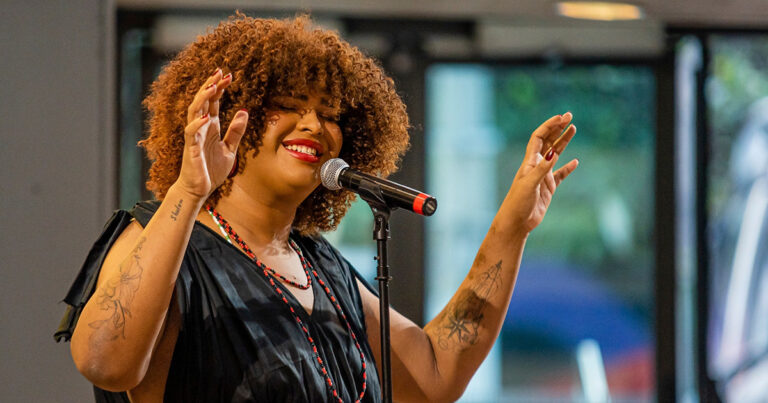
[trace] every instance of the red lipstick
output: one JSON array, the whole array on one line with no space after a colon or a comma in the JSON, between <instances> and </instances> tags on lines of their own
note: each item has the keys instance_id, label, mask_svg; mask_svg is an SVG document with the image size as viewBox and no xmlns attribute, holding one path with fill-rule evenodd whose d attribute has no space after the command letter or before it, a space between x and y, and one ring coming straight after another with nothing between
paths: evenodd
<instances>
[{"instance_id":1,"label":"red lipstick","mask_svg":"<svg viewBox=\"0 0 768 403\"><path fill-rule=\"evenodd\" d=\"M294 139L286 140L282 143L284 146L293 145L304 146L312 148L316 150L318 156L322 155L324 151L323 146L319 143L315 141L308 139L304 139L298 138L300 139Z\"/></svg>"},{"instance_id":2,"label":"red lipstick","mask_svg":"<svg viewBox=\"0 0 768 403\"><path fill-rule=\"evenodd\" d=\"M323 153L323 146L319 143L315 141L307 139L290 139L292 140L287 140L282 143L283 146L289 154L298 159L308 162L318 162ZM287 146L301 146L310 148L315 150L316 155L312 155L294 150L288 149Z\"/></svg>"}]
</instances>

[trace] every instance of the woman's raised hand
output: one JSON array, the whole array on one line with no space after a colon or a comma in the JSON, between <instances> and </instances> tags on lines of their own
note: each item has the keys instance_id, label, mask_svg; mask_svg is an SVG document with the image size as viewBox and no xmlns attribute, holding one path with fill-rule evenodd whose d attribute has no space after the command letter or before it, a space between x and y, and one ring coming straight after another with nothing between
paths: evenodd
<instances>
[{"instance_id":1,"label":"woman's raised hand","mask_svg":"<svg viewBox=\"0 0 768 403\"><path fill-rule=\"evenodd\" d=\"M540 224L549 206L556 188L566 177L576 169L579 163L577 159L572 160L554 172L553 169L559 157L576 133L576 126L570 125L573 115L569 112L563 115L556 115L546 121L534 131L527 146L524 160L518 171L501 208L504 219L515 227L521 229L527 234Z\"/></svg>"},{"instance_id":2,"label":"woman's raised hand","mask_svg":"<svg viewBox=\"0 0 768 403\"><path fill-rule=\"evenodd\" d=\"M245 131L247 125L248 113L244 110L238 111L233 118L224 137L220 136L219 109L219 101L226 88L232 81L231 73L224 75L221 69L217 69L213 75L209 77L199 90L188 108L187 125L185 129L185 141L181 169L176 185L194 197L205 199L219 186L225 181L235 162L238 145Z\"/></svg>"}]
</instances>

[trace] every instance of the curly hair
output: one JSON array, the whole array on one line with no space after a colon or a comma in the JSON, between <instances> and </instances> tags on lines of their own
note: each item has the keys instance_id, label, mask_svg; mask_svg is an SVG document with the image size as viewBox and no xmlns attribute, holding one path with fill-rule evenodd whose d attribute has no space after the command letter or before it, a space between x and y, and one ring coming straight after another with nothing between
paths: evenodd
<instances>
[{"instance_id":1,"label":"curly hair","mask_svg":"<svg viewBox=\"0 0 768 403\"><path fill-rule=\"evenodd\" d=\"M240 143L238 172L242 172L246 162L245 153L257 154L266 123L265 112L274 96L295 96L322 92L329 97L334 107L340 109L339 122L343 137L343 145L339 156L355 169L376 175L387 176L394 171L409 142L409 123L404 104L396 92L393 81L374 60L340 38L337 33L313 27L310 18L304 15L282 20L250 18L239 12L182 50L163 70L152 86L144 104L148 111L149 136L138 144L145 148L152 163L146 187L161 200L178 177L181 167L187 107L209 74L217 68L233 74L233 81L220 99L220 116L223 131L239 109L246 108L249 112L248 129ZM356 196L350 191L331 191L319 186L298 208L292 227L305 234L334 230ZM229 179L211 194L207 202L213 205L230 191L233 180Z\"/></svg>"}]
</instances>

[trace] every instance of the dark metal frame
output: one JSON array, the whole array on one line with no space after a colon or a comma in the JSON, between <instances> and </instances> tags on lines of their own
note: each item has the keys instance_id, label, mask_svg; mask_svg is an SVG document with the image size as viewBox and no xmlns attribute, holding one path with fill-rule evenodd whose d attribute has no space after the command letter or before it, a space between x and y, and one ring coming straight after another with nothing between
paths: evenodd
<instances>
[{"instance_id":1,"label":"dark metal frame","mask_svg":"<svg viewBox=\"0 0 768 403\"><path fill-rule=\"evenodd\" d=\"M697 77L697 131L697 138L695 154L697 159L696 182L696 245L697 257L696 320L697 366L696 370L699 396L701 402L721 403L722 399L713 380L709 376L708 370L709 354L708 349L710 301L710 252L708 243L709 235L707 200L709 191L708 175L711 153L711 134L709 130L709 105L706 90L706 79L712 75L712 58L709 38L715 35L768 35L768 28L679 27L675 27L668 30L670 37L674 38L689 35L697 38L702 47L702 69Z\"/></svg>"}]
</instances>

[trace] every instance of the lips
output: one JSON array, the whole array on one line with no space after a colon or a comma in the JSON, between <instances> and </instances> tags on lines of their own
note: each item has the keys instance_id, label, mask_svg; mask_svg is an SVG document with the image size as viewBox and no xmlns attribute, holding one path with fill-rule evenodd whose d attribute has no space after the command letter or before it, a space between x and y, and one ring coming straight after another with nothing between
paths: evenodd
<instances>
[{"instance_id":1,"label":"lips","mask_svg":"<svg viewBox=\"0 0 768 403\"><path fill-rule=\"evenodd\" d=\"M287 140L282 143L283 146L289 154L298 159L308 162L318 162L323 154L323 146L319 143L315 141L307 139L290 139L292 140Z\"/></svg>"}]
</instances>

